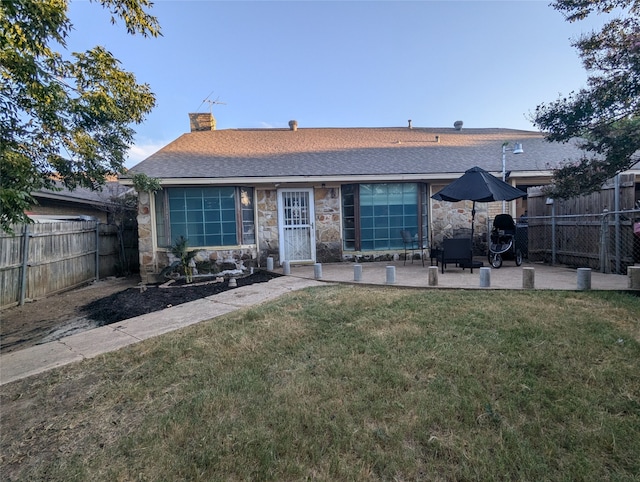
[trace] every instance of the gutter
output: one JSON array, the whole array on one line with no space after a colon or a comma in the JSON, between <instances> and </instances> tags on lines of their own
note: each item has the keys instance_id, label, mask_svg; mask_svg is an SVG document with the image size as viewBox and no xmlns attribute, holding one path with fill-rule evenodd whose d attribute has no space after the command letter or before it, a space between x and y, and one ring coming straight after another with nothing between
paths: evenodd
<instances>
[{"instance_id":1,"label":"gutter","mask_svg":"<svg viewBox=\"0 0 640 482\"><path fill-rule=\"evenodd\" d=\"M398 174L392 175L386 174L319 176L289 176L267 177L240 177L218 178L213 177L199 178L161 178L161 185L166 186L188 186L209 185L213 184L220 185L260 185L314 183L345 183L368 182L400 182L405 181L422 182L426 181L445 182L454 180L460 177L462 173L422 173L418 174ZM542 178L552 176L552 171L522 171L516 172L512 171L510 179ZM133 186L132 179L119 179L120 184Z\"/></svg>"}]
</instances>

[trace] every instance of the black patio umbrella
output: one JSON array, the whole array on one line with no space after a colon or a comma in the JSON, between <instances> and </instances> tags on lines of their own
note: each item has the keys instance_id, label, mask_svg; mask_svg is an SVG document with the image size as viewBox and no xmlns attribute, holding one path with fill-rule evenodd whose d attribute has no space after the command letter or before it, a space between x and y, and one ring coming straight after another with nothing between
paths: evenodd
<instances>
[{"instance_id":1,"label":"black patio umbrella","mask_svg":"<svg viewBox=\"0 0 640 482\"><path fill-rule=\"evenodd\" d=\"M477 166L468 170L460 177L431 197L436 200L455 202L466 200L473 201L472 211L471 238L473 243L474 222L475 216L475 202L482 202L509 201L528 195L527 193L508 184Z\"/></svg>"}]
</instances>

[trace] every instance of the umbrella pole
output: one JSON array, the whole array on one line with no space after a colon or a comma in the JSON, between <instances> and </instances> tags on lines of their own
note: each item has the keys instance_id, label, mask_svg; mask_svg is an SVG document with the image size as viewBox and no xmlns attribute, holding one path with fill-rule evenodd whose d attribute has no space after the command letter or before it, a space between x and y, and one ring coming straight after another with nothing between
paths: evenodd
<instances>
[{"instance_id":1,"label":"umbrella pole","mask_svg":"<svg viewBox=\"0 0 640 482\"><path fill-rule=\"evenodd\" d=\"M476 212L475 207L476 202L474 201L473 200L472 209L472 214L471 233L471 240L472 254L473 252L473 246L474 232L475 216Z\"/></svg>"}]
</instances>

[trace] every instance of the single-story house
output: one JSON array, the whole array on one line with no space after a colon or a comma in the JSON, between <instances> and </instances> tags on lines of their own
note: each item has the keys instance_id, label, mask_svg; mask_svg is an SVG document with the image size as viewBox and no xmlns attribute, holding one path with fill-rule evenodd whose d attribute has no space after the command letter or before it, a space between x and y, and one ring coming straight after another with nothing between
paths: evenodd
<instances>
[{"instance_id":1,"label":"single-story house","mask_svg":"<svg viewBox=\"0 0 640 482\"><path fill-rule=\"evenodd\" d=\"M431 196L471 167L479 166L521 189L547 184L554 168L567 159L579 157L575 144L548 143L540 132L497 128L464 128L459 120L450 128L425 128L412 126L381 128L299 128L296 121L289 122L289 128L215 129L215 120L211 114L190 114L191 130L132 168L119 182L132 186L132 176L138 172L161 181L162 189L154 193L140 193L138 219L141 276L146 283L170 262L169 248L179 236L187 237L191 249L202 249L200 259L219 263L232 260L245 266L265 266L268 257L273 257L276 265L285 260L293 263L334 262L346 260L390 259L404 254L400 230L407 229L426 247L471 227L471 203L434 202ZM475 231L479 243L486 238L488 220L502 211L502 203L476 204ZM526 199L507 203L508 212L515 218L526 211ZM515 144L522 144L523 154L512 153Z\"/></svg>"},{"instance_id":2,"label":"single-story house","mask_svg":"<svg viewBox=\"0 0 640 482\"><path fill-rule=\"evenodd\" d=\"M80 219L87 220L94 220L104 224L112 224L114 212L122 208L115 200L129 194L135 194L135 190L116 181L109 181L99 190L92 190L87 188L79 187L72 190L64 187L62 183L56 181L57 190L45 189L35 191L31 194L37 202L25 213L35 221Z\"/></svg>"}]
</instances>

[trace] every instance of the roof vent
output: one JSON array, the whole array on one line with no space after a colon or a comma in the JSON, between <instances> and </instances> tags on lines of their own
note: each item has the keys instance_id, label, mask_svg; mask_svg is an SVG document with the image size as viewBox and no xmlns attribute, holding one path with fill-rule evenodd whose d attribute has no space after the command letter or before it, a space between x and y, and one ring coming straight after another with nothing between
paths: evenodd
<instances>
[{"instance_id":1,"label":"roof vent","mask_svg":"<svg viewBox=\"0 0 640 482\"><path fill-rule=\"evenodd\" d=\"M288 124L291 131L297 131L298 127L298 122L295 120L290 120Z\"/></svg>"},{"instance_id":2,"label":"roof vent","mask_svg":"<svg viewBox=\"0 0 640 482\"><path fill-rule=\"evenodd\" d=\"M214 117L211 113L189 113L190 124L190 128L191 132L202 131L211 131L216 129L216 121Z\"/></svg>"},{"instance_id":3,"label":"roof vent","mask_svg":"<svg viewBox=\"0 0 640 482\"><path fill-rule=\"evenodd\" d=\"M454 122L454 128L459 131L460 130L461 130L463 125L463 121L459 120Z\"/></svg>"},{"instance_id":4,"label":"roof vent","mask_svg":"<svg viewBox=\"0 0 640 482\"><path fill-rule=\"evenodd\" d=\"M408 128L411 129L412 129L412 121L410 118L408 121Z\"/></svg>"}]
</instances>

